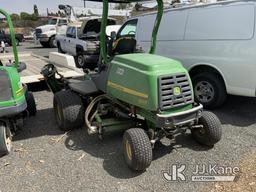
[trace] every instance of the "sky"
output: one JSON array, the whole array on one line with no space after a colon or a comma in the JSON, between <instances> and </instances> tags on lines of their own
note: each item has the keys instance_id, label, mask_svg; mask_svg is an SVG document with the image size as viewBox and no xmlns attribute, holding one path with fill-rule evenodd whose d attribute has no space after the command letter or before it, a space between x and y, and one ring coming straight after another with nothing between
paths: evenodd
<instances>
[{"instance_id":1,"label":"sky","mask_svg":"<svg viewBox=\"0 0 256 192\"><path fill-rule=\"evenodd\" d=\"M10 13L16 13L25 12L32 13L34 4L36 4L39 10L39 13L45 13L47 12L46 9L49 8L49 11L57 11L58 9L58 5L61 4L67 4L76 7L83 7L84 3L82 0L0 0L0 8L1 8L9 12ZM87 0L86 5L87 7L91 7L96 8L94 7L99 7L99 5L98 3L88 2Z\"/></svg>"}]
</instances>

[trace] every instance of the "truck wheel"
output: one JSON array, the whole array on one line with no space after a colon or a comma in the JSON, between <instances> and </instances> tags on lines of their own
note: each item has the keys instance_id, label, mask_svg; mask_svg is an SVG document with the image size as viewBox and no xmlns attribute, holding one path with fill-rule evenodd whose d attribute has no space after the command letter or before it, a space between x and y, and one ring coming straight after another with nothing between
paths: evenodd
<instances>
[{"instance_id":1,"label":"truck wheel","mask_svg":"<svg viewBox=\"0 0 256 192\"><path fill-rule=\"evenodd\" d=\"M57 42L57 46L59 54L60 53L65 54L65 52L63 51L59 42Z\"/></svg>"},{"instance_id":2,"label":"truck wheel","mask_svg":"<svg viewBox=\"0 0 256 192\"><path fill-rule=\"evenodd\" d=\"M203 145L210 146L212 146L221 140L222 132L222 128L221 123L217 116L211 112L205 111L202 113L202 117L200 118L198 123L199 125L203 125L203 128L195 128L191 130L193 138L199 143Z\"/></svg>"},{"instance_id":3,"label":"truck wheel","mask_svg":"<svg viewBox=\"0 0 256 192\"><path fill-rule=\"evenodd\" d=\"M45 48L49 48L49 42L41 42L40 40L40 44Z\"/></svg>"},{"instance_id":4,"label":"truck wheel","mask_svg":"<svg viewBox=\"0 0 256 192\"><path fill-rule=\"evenodd\" d=\"M55 37L56 36L52 36L49 41L49 47L52 48L56 48L57 47L57 43Z\"/></svg>"},{"instance_id":5,"label":"truck wheel","mask_svg":"<svg viewBox=\"0 0 256 192\"><path fill-rule=\"evenodd\" d=\"M125 160L128 165L132 170L137 171L143 171L148 167L150 166L152 159L152 148L148 136L143 129L139 128L132 128L125 131L123 138L123 151Z\"/></svg>"},{"instance_id":6,"label":"truck wheel","mask_svg":"<svg viewBox=\"0 0 256 192\"><path fill-rule=\"evenodd\" d=\"M4 124L0 122L0 156L6 155L10 153L11 149L11 143L12 139L11 132L9 128L9 127Z\"/></svg>"},{"instance_id":7,"label":"truck wheel","mask_svg":"<svg viewBox=\"0 0 256 192\"><path fill-rule=\"evenodd\" d=\"M85 110L81 99L79 95L69 90L64 90L66 91L61 91L56 93L54 96L54 112L58 127L63 130L66 131L81 127L84 125L84 116Z\"/></svg>"},{"instance_id":8,"label":"truck wheel","mask_svg":"<svg viewBox=\"0 0 256 192\"><path fill-rule=\"evenodd\" d=\"M202 73L194 76L192 79L194 87L194 91L195 97L196 102L200 103L205 107L203 108L211 109L216 108L220 106L225 102L227 95L226 89L223 81L219 75L211 73Z\"/></svg>"},{"instance_id":9,"label":"truck wheel","mask_svg":"<svg viewBox=\"0 0 256 192\"><path fill-rule=\"evenodd\" d=\"M37 112L35 100L32 92L26 92L26 96L25 94L27 105L27 111L29 112L29 116L35 116Z\"/></svg>"},{"instance_id":10,"label":"truck wheel","mask_svg":"<svg viewBox=\"0 0 256 192\"><path fill-rule=\"evenodd\" d=\"M84 68L82 69L86 68L86 61L84 56L83 53L77 53L77 56L75 56L75 63L77 68Z\"/></svg>"}]
</instances>

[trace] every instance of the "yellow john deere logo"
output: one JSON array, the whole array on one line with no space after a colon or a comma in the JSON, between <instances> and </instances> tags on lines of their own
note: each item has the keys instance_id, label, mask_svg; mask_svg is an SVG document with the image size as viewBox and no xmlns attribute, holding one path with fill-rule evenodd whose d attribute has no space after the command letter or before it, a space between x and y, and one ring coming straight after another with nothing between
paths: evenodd
<instances>
[{"instance_id":1,"label":"yellow john deere logo","mask_svg":"<svg viewBox=\"0 0 256 192\"><path fill-rule=\"evenodd\" d=\"M174 95L177 96L181 94L181 90L180 87L174 87L173 90Z\"/></svg>"}]
</instances>

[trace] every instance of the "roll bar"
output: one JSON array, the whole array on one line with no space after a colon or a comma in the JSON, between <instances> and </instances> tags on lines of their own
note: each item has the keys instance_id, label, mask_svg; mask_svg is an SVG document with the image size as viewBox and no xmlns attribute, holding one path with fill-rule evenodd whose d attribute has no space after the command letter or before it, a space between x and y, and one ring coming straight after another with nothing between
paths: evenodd
<instances>
[{"instance_id":1,"label":"roll bar","mask_svg":"<svg viewBox=\"0 0 256 192\"><path fill-rule=\"evenodd\" d=\"M107 53L107 49L105 33L106 29L108 14L108 10L109 2L112 3L127 3L136 2L140 2L143 0L89 0L92 1L99 2L103 2L103 7L102 18L100 36L100 54L104 64L110 63L109 62L109 61ZM163 0L157 0L158 10L154 25L153 31L152 32L151 47L149 52L150 54L154 54L156 49L156 46L157 36L160 24L162 19L163 11Z\"/></svg>"},{"instance_id":2,"label":"roll bar","mask_svg":"<svg viewBox=\"0 0 256 192\"><path fill-rule=\"evenodd\" d=\"M15 60L15 67L18 68L19 64L18 52L17 51L16 42L14 30L13 24L10 16L7 12L2 9L0 9L0 14L4 15L7 21L8 25L11 38L11 42L13 50L13 52Z\"/></svg>"}]
</instances>

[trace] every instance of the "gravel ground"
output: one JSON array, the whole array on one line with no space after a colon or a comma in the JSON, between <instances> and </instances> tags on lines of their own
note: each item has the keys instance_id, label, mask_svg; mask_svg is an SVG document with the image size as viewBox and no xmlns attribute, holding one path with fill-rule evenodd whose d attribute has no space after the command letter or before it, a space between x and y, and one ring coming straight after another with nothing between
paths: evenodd
<instances>
[{"instance_id":1,"label":"gravel ground","mask_svg":"<svg viewBox=\"0 0 256 192\"><path fill-rule=\"evenodd\" d=\"M154 150L154 159L150 167L143 173L134 173L128 169L123 159L121 146L122 138L122 133L118 133L110 135L106 135L102 141L94 136L88 136L85 128L72 131L66 134L58 129L54 119L52 107L52 93L43 90L34 93L37 101L38 108L38 112L37 116L27 120L24 127L14 138L13 147L13 151L10 155L0 158L0 192L25 191L62 191L164 191L185 191L183 192L199 191L205 187L208 183L187 181L185 182L168 182L164 180L162 171L169 171L170 164L185 164L187 167L186 172L187 180L194 169L195 164L213 164L233 166L239 166L240 159L252 151L256 149L256 99L240 97L230 96L226 104L222 108L213 112L221 119L223 127L223 139L213 148L207 148L197 144L191 137L189 133L178 137L175 144L169 145L165 141L162 146Z\"/></svg>"}]
</instances>

